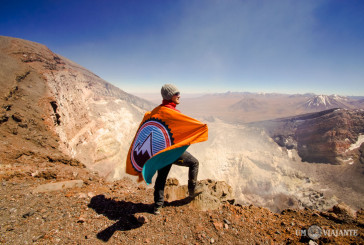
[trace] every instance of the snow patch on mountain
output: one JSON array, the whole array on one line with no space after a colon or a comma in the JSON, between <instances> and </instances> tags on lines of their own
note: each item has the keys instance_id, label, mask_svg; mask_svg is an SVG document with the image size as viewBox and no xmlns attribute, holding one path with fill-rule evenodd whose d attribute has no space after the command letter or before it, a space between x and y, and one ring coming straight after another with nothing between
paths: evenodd
<instances>
[{"instance_id":1,"label":"snow patch on mountain","mask_svg":"<svg viewBox=\"0 0 364 245\"><path fill-rule=\"evenodd\" d=\"M359 135L357 142L356 142L349 147L346 152L354 150L360 147L363 142L364 144L364 135Z\"/></svg>"},{"instance_id":2,"label":"snow patch on mountain","mask_svg":"<svg viewBox=\"0 0 364 245\"><path fill-rule=\"evenodd\" d=\"M329 95L331 96L325 95L319 95L309 98L302 106L308 109L319 109L321 110L335 108L335 107L342 108L349 108L351 107L347 104L348 100L346 97L344 97L336 95Z\"/></svg>"}]
</instances>

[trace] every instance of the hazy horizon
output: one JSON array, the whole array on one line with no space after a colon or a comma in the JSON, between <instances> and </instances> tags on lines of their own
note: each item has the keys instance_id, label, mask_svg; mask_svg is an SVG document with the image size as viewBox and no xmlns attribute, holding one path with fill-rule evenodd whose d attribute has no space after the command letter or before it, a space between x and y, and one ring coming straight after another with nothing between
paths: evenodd
<instances>
[{"instance_id":1,"label":"hazy horizon","mask_svg":"<svg viewBox=\"0 0 364 245\"><path fill-rule=\"evenodd\" d=\"M202 93L204 92L198 93L184 93L182 90L181 94L181 98L195 98L208 95L221 95L230 93L235 94L245 94L243 93L252 94L258 94L256 95L265 94L272 94L293 95L307 95L311 94L315 96L323 95L326 96L333 96L335 95L345 97L349 97L361 99L364 98L364 93L363 91L363 95L355 95L355 96L339 94L318 94L310 92L302 93L286 93L274 92L268 93L264 92L260 92L238 91L228 91L222 92L208 93L210 92ZM155 92L144 93L142 92L133 92L125 91L124 89L120 88L121 89L130 94L143 98L148 99L146 100L150 99L154 101L158 100L162 100L161 95L159 91Z\"/></svg>"}]
</instances>

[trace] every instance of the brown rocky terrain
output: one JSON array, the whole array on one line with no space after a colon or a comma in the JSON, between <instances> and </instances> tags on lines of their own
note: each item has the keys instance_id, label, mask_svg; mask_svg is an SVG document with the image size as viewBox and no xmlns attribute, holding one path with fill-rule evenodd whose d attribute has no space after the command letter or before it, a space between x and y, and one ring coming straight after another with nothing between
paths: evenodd
<instances>
[{"instance_id":1,"label":"brown rocky terrain","mask_svg":"<svg viewBox=\"0 0 364 245\"><path fill-rule=\"evenodd\" d=\"M251 124L260 126L266 129L271 137L281 146L291 149L296 149L303 161L335 164L364 164L361 158L360 144L364 143L362 136L364 133L364 110L331 109L316 113L307 114L298 116L261 122Z\"/></svg>"},{"instance_id":2,"label":"brown rocky terrain","mask_svg":"<svg viewBox=\"0 0 364 245\"><path fill-rule=\"evenodd\" d=\"M109 179L118 179L124 172L120 164L126 157L125 153L128 148L135 129L146 110L151 108L151 103L129 94L103 80L93 73L65 58L54 53L43 45L37 43L9 37L0 37L0 58L1 63L0 78L1 97L0 120L1 126L0 130L4 138L20 138L25 141L18 144L25 144L23 148L33 152L44 151L49 149L55 153L62 153L68 157L82 162L89 168L99 172L103 176ZM4 139L4 152L9 148L22 152L22 148L17 145L9 144Z\"/></svg>"},{"instance_id":3,"label":"brown rocky terrain","mask_svg":"<svg viewBox=\"0 0 364 245\"><path fill-rule=\"evenodd\" d=\"M169 199L159 216L152 214L152 189L142 183L138 184L127 178L112 182L106 182L96 174L80 166L72 166L64 162L51 161L37 154L29 155L1 163L0 202L0 243L5 244L174 244L308 244L362 244L364 240L364 210L354 212L345 205L337 205L327 212L322 212L306 209L301 210L293 209L284 210L280 213L274 213L266 209L252 205L244 206L232 204L229 187L210 180L201 182L205 187L203 194L191 202L184 198L186 186L178 186L176 181L170 181L166 194ZM309 228L314 225L319 226L324 233L317 239L310 238L307 233L314 237L315 233L308 233Z\"/></svg>"},{"instance_id":4,"label":"brown rocky terrain","mask_svg":"<svg viewBox=\"0 0 364 245\"><path fill-rule=\"evenodd\" d=\"M358 148L350 150L350 146L358 142L360 135L364 133L364 111L360 110L349 110L341 109L311 120L306 120L297 130L296 134L298 141L298 152L304 161L314 162L335 163L360 163L364 164L364 162L358 161L360 160Z\"/></svg>"}]
</instances>

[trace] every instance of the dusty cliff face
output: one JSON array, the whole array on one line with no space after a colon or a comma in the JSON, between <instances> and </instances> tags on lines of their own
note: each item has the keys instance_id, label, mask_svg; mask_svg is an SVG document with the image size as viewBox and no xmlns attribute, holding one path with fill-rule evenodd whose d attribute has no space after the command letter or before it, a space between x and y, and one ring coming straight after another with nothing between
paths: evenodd
<instances>
[{"instance_id":1,"label":"dusty cliff face","mask_svg":"<svg viewBox=\"0 0 364 245\"><path fill-rule=\"evenodd\" d=\"M353 163L358 163L360 158L358 148L363 140L359 137L364 133L364 111L360 110L351 110L339 109L325 115L303 122L297 129L296 136L298 144L297 148L300 155L304 161L313 162L319 162L336 164ZM357 147L350 147L355 144L358 144Z\"/></svg>"},{"instance_id":2,"label":"dusty cliff face","mask_svg":"<svg viewBox=\"0 0 364 245\"><path fill-rule=\"evenodd\" d=\"M268 133L275 141L279 145L288 149L296 149L303 161L314 163L345 164L362 163L360 155L361 153L359 149L360 145L364 142L363 138L364 130L364 110L331 109L325 111L287 118L272 120L254 124L262 127L266 129Z\"/></svg>"},{"instance_id":3,"label":"dusty cliff face","mask_svg":"<svg viewBox=\"0 0 364 245\"><path fill-rule=\"evenodd\" d=\"M19 54L17 42L13 39L0 37L0 60L1 64L0 75L1 96L0 97L0 130L2 138L1 150L3 157L12 159L14 155L19 157L23 154L31 152L38 152L46 154L59 154L58 148L59 140L55 132L50 129L53 127L53 112L51 104L53 100L50 96L49 90L45 80L43 74L30 67L27 63L28 61L23 54ZM38 45L32 43L30 45ZM23 58L17 58L18 56Z\"/></svg>"},{"instance_id":4,"label":"dusty cliff face","mask_svg":"<svg viewBox=\"0 0 364 245\"><path fill-rule=\"evenodd\" d=\"M1 55L2 69L1 85L4 92L1 119L2 124L8 124L8 131L14 136L10 131L19 130L25 132L19 134L27 134L33 121L37 122L38 128L32 132L34 136L29 135L29 141L35 141L39 135L43 145L48 145L83 163L89 168L97 171L103 176L110 179L120 178L123 174L123 169L127 150L134 133L145 111L152 108L152 105L148 102L128 94L103 80L84 68L52 52L43 45L15 38L1 37Z\"/></svg>"}]
</instances>

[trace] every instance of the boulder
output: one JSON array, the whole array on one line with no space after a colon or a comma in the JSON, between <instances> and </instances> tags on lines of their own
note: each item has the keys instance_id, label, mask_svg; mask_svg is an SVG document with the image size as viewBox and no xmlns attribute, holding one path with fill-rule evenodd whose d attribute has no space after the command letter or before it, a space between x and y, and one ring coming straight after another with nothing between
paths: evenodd
<instances>
[{"instance_id":1,"label":"boulder","mask_svg":"<svg viewBox=\"0 0 364 245\"><path fill-rule=\"evenodd\" d=\"M54 191L58 191L70 188L81 187L82 187L83 183L83 181L81 180L69 180L71 181L66 181L51 183L44 184L37 187L33 190L33 193L47 192Z\"/></svg>"},{"instance_id":2,"label":"boulder","mask_svg":"<svg viewBox=\"0 0 364 245\"><path fill-rule=\"evenodd\" d=\"M340 204L335 205L332 210L333 212L334 213L338 215L338 216L342 216L345 220L354 220L356 218L356 214L355 210L354 210L344 203L340 203Z\"/></svg>"},{"instance_id":3,"label":"boulder","mask_svg":"<svg viewBox=\"0 0 364 245\"><path fill-rule=\"evenodd\" d=\"M191 200L190 205L199 210L205 211L208 210L214 210L220 207L224 203L228 202L233 203L234 201L234 197L232 188L226 182L222 181L217 181L208 179L199 181L196 189L201 193ZM166 201L170 202L183 199L188 199L188 189L186 184L181 186L177 185L167 185L165 189Z\"/></svg>"},{"instance_id":4,"label":"boulder","mask_svg":"<svg viewBox=\"0 0 364 245\"><path fill-rule=\"evenodd\" d=\"M327 212L322 212L321 215L325 217L338 223L351 223L357 220L357 214L353 209L344 203L341 203L334 206ZM360 212L357 213L359 214L358 216L360 216Z\"/></svg>"}]
</instances>

